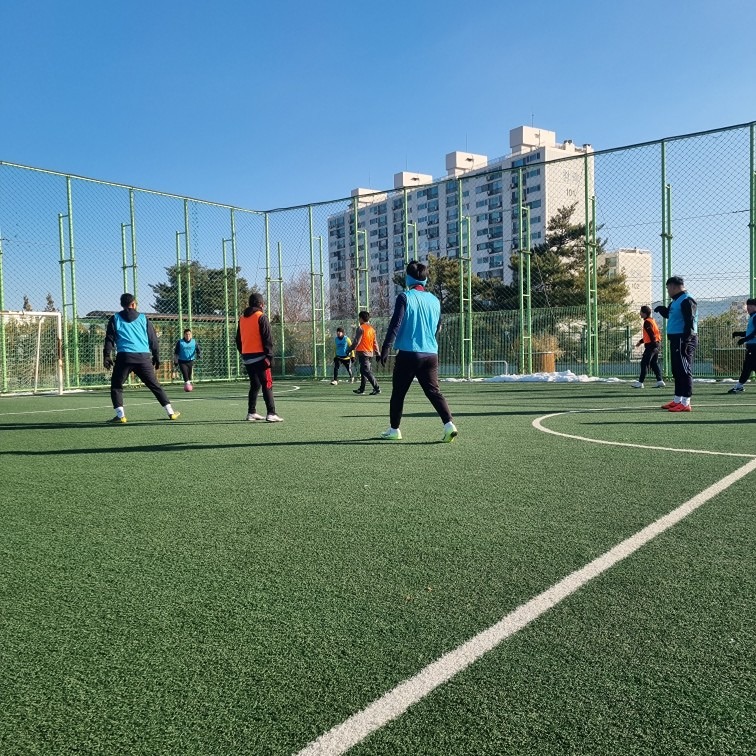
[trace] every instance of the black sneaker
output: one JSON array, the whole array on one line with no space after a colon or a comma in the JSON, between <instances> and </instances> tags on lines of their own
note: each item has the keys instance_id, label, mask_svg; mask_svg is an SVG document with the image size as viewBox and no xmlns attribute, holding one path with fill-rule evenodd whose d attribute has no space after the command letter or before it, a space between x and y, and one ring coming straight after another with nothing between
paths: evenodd
<instances>
[{"instance_id":1,"label":"black sneaker","mask_svg":"<svg viewBox=\"0 0 756 756\"><path fill-rule=\"evenodd\" d=\"M369 395L371 396L378 395L381 393L381 389L379 388L377 388L372 391L371 391Z\"/></svg>"},{"instance_id":2,"label":"black sneaker","mask_svg":"<svg viewBox=\"0 0 756 756\"><path fill-rule=\"evenodd\" d=\"M365 393L363 389L357 389L353 390L353 393L357 394L361 394L360 395Z\"/></svg>"}]
</instances>

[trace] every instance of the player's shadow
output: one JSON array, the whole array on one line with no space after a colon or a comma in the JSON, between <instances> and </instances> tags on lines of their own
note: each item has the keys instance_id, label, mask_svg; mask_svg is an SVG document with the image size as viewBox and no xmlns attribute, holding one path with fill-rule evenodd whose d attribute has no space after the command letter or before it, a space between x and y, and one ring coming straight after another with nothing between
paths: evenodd
<instances>
[{"instance_id":1,"label":"player's shadow","mask_svg":"<svg viewBox=\"0 0 756 756\"><path fill-rule=\"evenodd\" d=\"M332 446L342 446L365 445L388 446L396 444L383 439L373 437L361 439L345 439L302 441L287 441L279 442L253 439L248 442L228 444L198 444L189 442L183 443L151 444L126 446L44 450L0 450L0 456L19 456L30 457L53 456L69 456L103 454L121 454L171 452L179 452L183 453L198 451L259 447ZM430 445L444 442L440 441L402 441L400 446L413 445Z\"/></svg>"}]
</instances>

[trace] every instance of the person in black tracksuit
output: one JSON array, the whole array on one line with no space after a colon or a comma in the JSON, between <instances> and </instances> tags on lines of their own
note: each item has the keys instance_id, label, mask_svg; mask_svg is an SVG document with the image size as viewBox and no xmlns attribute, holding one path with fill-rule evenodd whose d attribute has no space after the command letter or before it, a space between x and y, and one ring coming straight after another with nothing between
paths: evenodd
<instances>
[{"instance_id":1,"label":"person in black tracksuit","mask_svg":"<svg viewBox=\"0 0 756 756\"><path fill-rule=\"evenodd\" d=\"M735 394L744 392L745 388L745 384L749 379L752 373L756 371L756 298L749 298L746 303L746 306L749 317L747 327L745 331L734 331L732 334L733 338L739 338L737 344L746 346L746 352L741 373L736 385L727 392Z\"/></svg>"},{"instance_id":2,"label":"person in black tracksuit","mask_svg":"<svg viewBox=\"0 0 756 756\"><path fill-rule=\"evenodd\" d=\"M123 384L132 371L152 393L163 407L171 420L177 419L181 413L174 412L169 399L156 376L156 370L160 367L158 339L153 327L145 315L137 311L135 296L125 292L119 299L123 310L111 316L107 326L103 354L103 364L106 369L112 369L111 384L111 397L116 414L108 423L125 423L126 419L123 404ZM114 362L112 356L114 348L117 352Z\"/></svg>"},{"instance_id":3,"label":"person in black tracksuit","mask_svg":"<svg viewBox=\"0 0 756 756\"><path fill-rule=\"evenodd\" d=\"M673 276L666 281L667 292L671 298L669 306L657 306L654 310L667 320L667 335L671 356L671 367L675 382L675 392L673 400L661 407L672 412L690 412L693 383L693 361L698 342L697 335L698 314L696 302L685 289L683 277Z\"/></svg>"}]
</instances>

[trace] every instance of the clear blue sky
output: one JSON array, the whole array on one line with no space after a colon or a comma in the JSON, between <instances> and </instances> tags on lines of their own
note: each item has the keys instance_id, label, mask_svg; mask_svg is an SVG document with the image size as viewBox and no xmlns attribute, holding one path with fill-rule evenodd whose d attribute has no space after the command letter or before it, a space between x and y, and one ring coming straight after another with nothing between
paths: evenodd
<instances>
[{"instance_id":1,"label":"clear blue sky","mask_svg":"<svg viewBox=\"0 0 756 756\"><path fill-rule=\"evenodd\" d=\"M750 0L667 0L540 2L413 0L366 2L220 0L214 3L159 0L118 3L89 0L6 1L0 5L2 51L0 62L0 159L258 209L266 209L348 196L354 186L392 187L394 172L407 169L442 176L445 153L461 148L495 157L508 152L508 129L526 122L557 131L557 137L604 148L756 120L756 4Z\"/></svg>"}]
</instances>

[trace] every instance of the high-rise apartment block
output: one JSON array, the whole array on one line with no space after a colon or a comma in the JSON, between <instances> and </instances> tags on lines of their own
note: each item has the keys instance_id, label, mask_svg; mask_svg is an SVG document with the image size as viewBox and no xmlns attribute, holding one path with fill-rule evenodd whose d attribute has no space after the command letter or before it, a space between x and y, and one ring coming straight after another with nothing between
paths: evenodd
<instances>
[{"instance_id":1,"label":"high-rise apartment block","mask_svg":"<svg viewBox=\"0 0 756 756\"><path fill-rule=\"evenodd\" d=\"M460 226L460 218L469 219L469 242L473 274L510 283L512 275L509 265L510 255L520 248L519 203L530 208L531 244L536 245L543 241L548 221L560 207L576 204L575 222L584 220L587 170L588 195L593 196L593 161L584 158L592 153L591 145L576 146L571 140L557 144L555 132L528 126L520 126L510 131L510 155L491 160L484 155L457 151L446 155L446 176L436 181L429 175L404 171L394 175L394 191L390 193L361 188L353 190L354 208L330 217L328 247L331 311L338 315L353 312L356 248L358 242L360 267L368 269L371 297L393 294L393 275L404 268L405 258L425 261L429 256L456 258L460 256L460 240L467 254L467 219Z\"/></svg>"}]
</instances>

